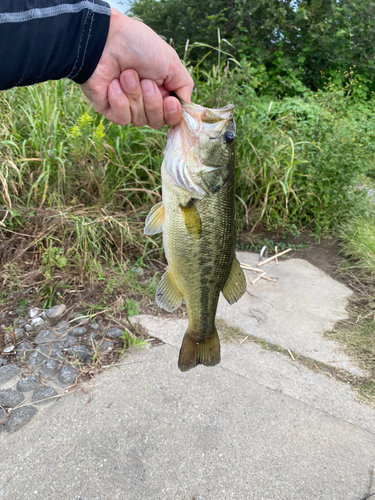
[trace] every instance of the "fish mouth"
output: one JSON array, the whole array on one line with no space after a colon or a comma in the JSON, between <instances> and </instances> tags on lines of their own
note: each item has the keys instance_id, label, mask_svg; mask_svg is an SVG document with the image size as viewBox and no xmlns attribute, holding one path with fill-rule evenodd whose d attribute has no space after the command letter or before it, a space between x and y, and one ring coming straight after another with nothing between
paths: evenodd
<instances>
[{"instance_id":1,"label":"fish mouth","mask_svg":"<svg viewBox=\"0 0 375 500\"><path fill-rule=\"evenodd\" d=\"M218 139L226 130L230 129L235 133L235 126L233 116L234 104L229 104L224 107L215 109L207 108L197 104L184 102L182 105L182 109L183 113L181 125L188 137L189 135L193 143L201 132L205 133L212 139Z\"/></svg>"}]
</instances>

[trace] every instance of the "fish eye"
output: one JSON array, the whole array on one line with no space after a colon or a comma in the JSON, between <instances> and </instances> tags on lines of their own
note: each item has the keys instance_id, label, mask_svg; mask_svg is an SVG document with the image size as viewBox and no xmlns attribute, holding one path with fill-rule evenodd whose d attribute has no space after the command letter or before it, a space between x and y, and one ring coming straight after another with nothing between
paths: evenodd
<instances>
[{"instance_id":1,"label":"fish eye","mask_svg":"<svg viewBox=\"0 0 375 500\"><path fill-rule=\"evenodd\" d=\"M224 134L224 139L227 144L231 144L234 140L235 138L235 134L230 130Z\"/></svg>"}]
</instances>

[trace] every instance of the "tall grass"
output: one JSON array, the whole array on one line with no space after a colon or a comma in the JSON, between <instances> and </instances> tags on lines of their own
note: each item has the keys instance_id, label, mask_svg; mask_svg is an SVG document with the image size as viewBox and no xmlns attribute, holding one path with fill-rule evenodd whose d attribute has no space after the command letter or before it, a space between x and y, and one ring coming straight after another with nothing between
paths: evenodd
<instances>
[{"instance_id":1,"label":"tall grass","mask_svg":"<svg viewBox=\"0 0 375 500\"><path fill-rule=\"evenodd\" d=\"M0 261L3 265L15 258L31 252L35 263L44 266L44 275L52 278L59 269L69 269L82 276L96 276L103 267L117 265L131 255L143 260L156 246L154 239L143 237L142 228L145 214L161 197L160 169L166 140L166 128L158 132L148 128L123 127L112 124L93 112L90 105L77 86L66 79L0 93L0 228ZM357 187L359 176L374 171L375 123L372 102L353 105L350 99L330 86L322 91L299 98L278 99L273 96L260 96L254 89L260 85L250 64L231 60L221 49L219 62L209 70L198 65L190 69L196 82L193 100L213 108L233 101L236 107L237 137L237 196L240 227L254 231L260 226L267 229L284 228L289 225L310 230L320 234L333 229L348 218L363 196Z\"/></svg>"}]
</instances>

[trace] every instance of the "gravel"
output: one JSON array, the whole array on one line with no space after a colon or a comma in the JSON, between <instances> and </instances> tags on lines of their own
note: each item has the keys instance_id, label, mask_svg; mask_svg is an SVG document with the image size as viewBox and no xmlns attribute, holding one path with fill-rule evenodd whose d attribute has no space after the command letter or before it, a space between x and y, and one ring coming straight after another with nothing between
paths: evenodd
<instances>
[{"instance_id":1,"label":"gravel","mask_svg":"<svg viewBox=\"0 0 375 500\"><path fill-rule=\"evenodd\" d=\"M24 406L13 411L7 421L5 428L8 433L11 433L23 427L26 423L30 421L33 416L37 413L37 409L32 406Z\"/></svg>"},{"instance_id":2,"label":"gravel","mask_svg":"<svg viewBox=\"0 0 375 500\"><path fill-rule=\"evenodd\" d=\"M0 406L1 406L5 408L13 408L18 405L24 400L24 396L21 392L17 390L8 389L6 390L1 390L0 393Z\"/></svg>"},{"instance_id":3,"label":"gravel","mask_svg":"<svg viewBox=\"0 0 375 500\"><path fill-rule=\"evenodd\" d=\"M51 387L45 386L41 387L39 387L34 393L32 398L32 402L39 404L45 404L51 402L50 398L57 395L57 393L55 389Z\"/></svg>"},{"instance_id":4,"label":"gravel","mask_svg":"<svg viewBox=\"0 0 375 500\"><path fill-rule=\"evenodd\" d=\"M4 383L16 376L20 371L20 369L17 365L13 364L2 366L0 368L0 383Z\"/></svg>"}]
</instances>

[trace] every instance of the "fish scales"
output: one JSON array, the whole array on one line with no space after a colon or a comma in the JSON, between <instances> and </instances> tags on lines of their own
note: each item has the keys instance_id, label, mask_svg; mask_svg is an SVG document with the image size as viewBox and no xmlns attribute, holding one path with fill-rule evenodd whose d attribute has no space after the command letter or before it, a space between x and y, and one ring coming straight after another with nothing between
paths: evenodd
<instances>
[{"instance_id":1,"label":"fish scales","mask_svg":"<svg viewBox=\"0 0 375 500\"><path fill-rule=\"evenodd\" d=\"M194 104L182 103L183 117L182 124L170 130L162 170L163 201L152 209L146 220L145 234L154 234L163 230L163 240L168 267L158 286L156 300L159 306L171 312L179 306L183 297L187 307L189 326L182 343L179 358L179 369L185 371L199 364L213 366L220 362L220 345L215 324L215 319L220 291L230 304L238 300L246 289L246 280L235 255L236 228L235 217L234 141L235 127L231 105L214 111Z\"/></svg>"}]
</instances>

